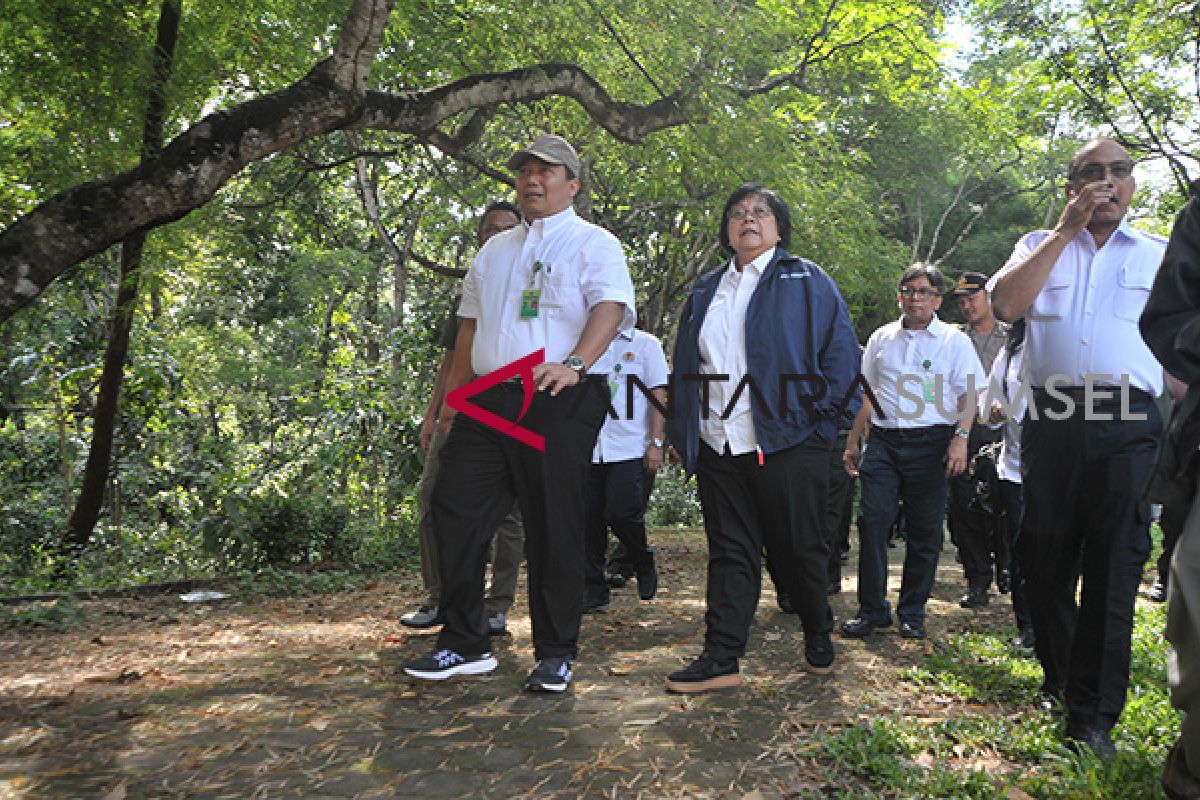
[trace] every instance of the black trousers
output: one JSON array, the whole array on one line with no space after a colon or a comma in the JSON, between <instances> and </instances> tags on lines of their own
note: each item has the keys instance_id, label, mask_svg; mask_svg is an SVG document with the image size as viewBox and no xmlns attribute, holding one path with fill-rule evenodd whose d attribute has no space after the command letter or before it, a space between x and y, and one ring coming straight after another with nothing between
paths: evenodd
<instances>
[{"instance_id":1,"label":"black trousers","mask_svg":"<svg viewBox=\"0 0 1200 800\"><path fill-rule=\"evenodd\" d=\"M829 552L827 566L829 584L841 582L841 560L840 555L844 545L848 550L848 534L852 500L851 495L854 480L846 471L843 464L843 455L848 439L848 431L841 431L830 447L829 456L829 485L825 516L825 529L826 541Z\"/></svg>"},{"instance_id":2,"label":"black trousers","mask_svg":"<svg viewBox=\"0 0 1200 800\"><path fill-rule=\"evenodd\" d=\"M484 605L484 574L491 534L517 500L523 515L529 586L529 603L536 658L576 657L582 607L584 568L584 488L592 450L606 409L598 394L584 384L561 391L557 398L538 391L520 425L545 437L544 453L460 413L456 417L441 452L441 467L431 498L434 531L438 539L444 623L437 645L471 656L490 650ZM524 398L520 385L500 384L473 397L478 406L508 420L517 420Z\"/></svg>"},{"instance_id":3,"label":"black trousers","mask_svg":"<svg viewBox=\"0 0 1200 800\"><path fill-rule=\"evenodd\" d=\"M859 534L858 617L876 624L891 622L891 608L887 598L889 532L896 521L898 505L902 500L906 541L897 614L902 622L924 626L927 604L935 578L943 542L943 523L947 490L944 460L952 435L952 425L940 425L909 429L888 429L872 426L869 442L860 465L861 489Z\"/></svg>"},{"instance_id":4,"label":"black trousers","mask_svg":"<svg viewBox=\"0 0 1200 800\"><path fill-rule=\"evenodd\" d=\"M1019 542L1038 658L1044 670L1043 690L1065 693L1070 725L1111 729L1122 712L1129 680L1131 638L1136 594L1150 549L1149 506L1142 498L1154 464L1161 426L1160 414L1151 399L1140 392L1130 399L1130 411L1146 416L1146 420L1116 419L1121 410L1116 402L1097 404L1096 412L1111 414L1114 420L1086 419L1078 401L1075 414L1063 420L1052 420L1046 412L1061 413L1065 406L1038 389L1032 395L1037 418L1031 412L1022 429L1022 469L1025 509ZM1078 604L1075 596L1082 575L1082 590Z\"/></svg>"},{"instance_id":5,"label":"black trousers","mask_svg":"<svg viewBox=\"0 0 1200 800\"><path fill-rule=\"evenodd\" d=\"M953 540L958 548L967 582L971 589L986 590L992 583L993 567L997 570L1010 568L1010 554L1007 535L999 521L999 508L992 512L971 506L975 481L968 470L949 479L950 503L950 527L953 533ZM972 428L968 451L968 463L979 451L982 446L998 440L1000 432L988 430L985 426L976 426ZM998 504L999 498L992 500Z\"/></svg>"},{"instance_id":6,"label":"black trousers","mask_svg":"<svg viewBox=\"0 0 1200 800\"><path fill-rule=\"evenodd\" d=\"M1021 632L1032 628L1025 578L1027 569L1023 567L1020 546L1020 528L1023 511L1023 493L1022 484L1002 479L999 482L1001 504L1004 510L1003 525L1009 540L1010 551L1013 555L1011 562L1011 599L1015 620Z\"/></svg>"},{"instance_id":7,"label":"black trousers","mask_svg":"<svg viewBox=\"0 0 1200 800\"><path fill-rule=\"evenodd\" d=\"M643 490L645 474L643 459L639 458L617 462L592 464L589 469L585 495L585 550L586 554L585 597L588 603L607 603L610 593L604 574L609 528L623 546L627 559L636 572L648 569L653 562L652 552L648 547L644 521L645 497Z\"/></svg>"},{"instance_id":8,"label":"black trousers","mask_svg":"<svg viewBox=\"0 0 1200 800\"><path fill-rule=\"evenodd\" d=\"M828 485L829 444L813 437L792 448L765 456L760 467L757 454L720 455L702 443L697 468L698 487L709 550L705 651L718 658L741 657L745 652L749 630L758 604L764 544L777 572L776 578L793 602L806 637L830 633L834 619L826 596L828 551L825 541L824 524Z\"/></svg>"}]
</instances>

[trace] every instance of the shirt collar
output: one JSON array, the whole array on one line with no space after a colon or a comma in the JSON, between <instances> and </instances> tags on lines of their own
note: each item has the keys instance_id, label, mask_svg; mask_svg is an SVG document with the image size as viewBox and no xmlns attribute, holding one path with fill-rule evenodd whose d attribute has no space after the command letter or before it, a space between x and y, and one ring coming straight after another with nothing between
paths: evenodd
<instances>
[{"instance_id":1,"label":"shirt collar","mask_svg":"<svg viewBox=\"0 0 1200 800\"><path fill-rule=\"evenodd\" d=\"M565 210L556 214L529 222L524 223L527 230L536 230L543 238L556 230L576 217L575 211L573 206L569 206Z\"/></svg>"},{"instance_id":2,"label":"shirt collar","mask_svg":"<svg viewBox=\"0 0 1200 800\"><path fill-rule=\"evenodd\" d=\"M742 272L743 274L749 271L757 277L761 277L766 268L774 257L777 247L772 247L744 266ZM735 259L731 259L729 263L727 272L737 272L735 264Z\"/></svg>"},{"instance_id":3,"label":"shirt collar","mask_svg":"<svg viewBox=\"0 0 1200 800\"><path fill-rule=\"evenodd\" d=\"M901 331L915 335L919 335L923 333L929 334L930 336L937 337L941 336L946 323L942 322L935 312L930 322L925 328L917 330L910 329L903 327L903 316L898 322Z\"/></svg>"}]
</instances>

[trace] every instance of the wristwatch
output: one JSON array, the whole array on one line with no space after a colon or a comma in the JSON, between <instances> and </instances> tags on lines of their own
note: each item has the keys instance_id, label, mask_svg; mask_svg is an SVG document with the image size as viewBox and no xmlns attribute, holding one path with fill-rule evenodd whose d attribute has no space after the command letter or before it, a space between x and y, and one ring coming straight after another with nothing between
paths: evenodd
<instances>
[{"instance_id":1,"label":"wristwatch","mask_svg":"<svg viewBox=\"0 0 1200 800\"><path fill-rule=\"evenodd\" d=\"M562 363L574 370L577 374L581 382L586 378L587 370L585 362L578 355L570 354L564 359Z\"/></svg>"},{"instance_id":2,"label":"wristwatch","mask_svg":"<svg viewBox=\"0 0 1200 800\"><path fill-rule=\"evenodd\" d=\"M956 427L954 431L954 436L960 438L964 439L968 439L970 435L970 430L962 427Z\"/></svg>"},{"instance_id":3,"label":"wristwatch","mask_svg":"<svg viewBox=\"0 0 1200 800\"><path fill-rule=\"evenodd\" d=\"M650 445L656 448L662 449L665 444L663 439L659 437L652 437L649 441Z\"/></svg>"}]
</instances>

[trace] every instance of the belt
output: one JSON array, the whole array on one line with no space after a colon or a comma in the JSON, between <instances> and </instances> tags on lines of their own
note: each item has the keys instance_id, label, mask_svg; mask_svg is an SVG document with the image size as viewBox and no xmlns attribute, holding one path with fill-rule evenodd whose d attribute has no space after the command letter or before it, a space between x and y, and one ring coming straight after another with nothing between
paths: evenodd
<instances>
[{"instance_id":1,"label":"belt","mask_svg":"<svg viewBox=\"0 0 1200 800\"><path fill-rule=\"evenodd\" d=\"M1056 395L1068 397L1077 402L1081 403L1090 400L1097 404L1120 403L1123 386L1097 385L1091 388L1091 398L1087 394L1089 390L1084 387L1073 386L1061 387L1053 387L1054 395L1045 387L1033 387L1033 393L1035 397L1051 401L1062 402ZM1150 403L1155 402L1153 396L1144 390L1130 386L1128 390L1128 399L1142 403Z\"/></svg>"},{"instance_id":2,"label":"belt","mask_svg":"<svg viewBox=\"0 0 1200 800\"><path fill-rule=\"evenodd\" d=\"M920 441L946 437L952 434L954 426L949 424L917 427L911 428L889 428L871 424L871 431L872 438L877 435L894 440L905 441Z\"/></svg>"}]
</instances>

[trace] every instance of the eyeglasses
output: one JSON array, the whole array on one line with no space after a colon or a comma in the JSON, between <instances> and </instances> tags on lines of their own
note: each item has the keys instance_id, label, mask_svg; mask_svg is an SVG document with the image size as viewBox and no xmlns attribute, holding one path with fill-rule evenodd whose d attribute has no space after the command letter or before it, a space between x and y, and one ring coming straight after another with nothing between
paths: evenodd
<instances>
[{"instance_id":1,"label":"eyeglasses","mask_svg":"<svg viewBox=\"0 0 1200 800\"><path fill-rule=\"evenodd\" d=\"M729 212L729 219L735 221L741 221L750 218L757 220L762 220L774 216L773 212L768 208L762 207L756 207L751 209L734 209Z\"/></svg>"},{"instance_id":2,"label":"eyeglasses","mask_svg":"<svg viewBox=\"0 0 1200 800\"><path fill-rule=\"evenodd\" d=\"M1131 161L1118 161L1107 164L1099 163L1087 163L1080 166L1074 172L1075 178L1083 182L1094 182L1104 180L1107 175L1111 175L1113 180L1122 180L1127 179L1131 176L1134 165Z\"/></svg>"},{"instance_id":3,"label":"eyeglasses","mask_svg":"<svg viewBox=\"0 0 1200 800\"><path fill-rule=\"evenodd\" d=\"M916 288L909 286L902 286L897 290L901 296L907 298L920 299L924 299L932 297L938 294L937 290L922 287Z\"/></svg>"}]
</instances>

